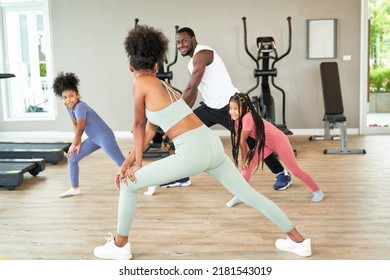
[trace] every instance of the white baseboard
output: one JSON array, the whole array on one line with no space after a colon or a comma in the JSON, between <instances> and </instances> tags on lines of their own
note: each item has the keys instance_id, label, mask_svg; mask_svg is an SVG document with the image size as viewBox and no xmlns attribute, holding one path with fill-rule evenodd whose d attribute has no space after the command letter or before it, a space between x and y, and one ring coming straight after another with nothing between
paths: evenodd
<instances>
[{"instance_id":1,"label":"white baseboard","mask_svg":"<svg viewBox=\"0 0 390 280\"><path fill-rule=\"evenodd\" d=\"M50 131L28 131L24 132L0 132L0 139L3 138L11 138L24 140L28 141L28 139L37 138L43 138L64 139L73 139L74 135L74 132L70 132ZM131 132L121 131L118 132L114 132L115 136L121 138L129 138L133 137Z\"/></svg>"},{"instance_id":2,"label":"white baseboard","mask_svg":"<svg viewBox=\"0 0 390 280\"><path fill-rule=\"evenodd\" d=\"M17 139L21 141L29 142L31 140L40 138L41 139L71 139L74 137L74 133L72 132L49 131L48 131L20 131L16 132L0 132L0 139Z\"/></svg>"},{"instance_id":3,"label":"white baseboard","mask_svg":"<svg viewBox=\"0 0 390 280\"><path fill-rule=\"evenodd\" d=\"M25 132L0 132L0 139L17 139L28 142L31 139L58 139L65 140L63 139L73 140L74 132L47 131L27 131ZM293 135L306 135L310 136L315 135L324 135L324 128L320 129L290 129L293 133ZM115 131L114 133L117 138L132 138L133 134L129 131ZM347 131L348 135L359 135L359 128L348 128ZM220 136L230 136L229 130L214 130ZM339 129L334 129L330 131L332 135L339 135Z\"/></svg>"},{"instance_id":4,"label":"white baseboard","mask_svg":"<svg viewBox=\"0 0 390 280\"><path fill-rule=\"evenodd\" d=\"M309 136L316 135L324 135L324 128L320 129L290 129L293 133L293 135L311 135ZM347 134L350 135L359 135L359 129L357 128L347 128ZM330 132L331 135L338 135L340 134L340 130L336 128L335 129L331 129Z\"/></svg>"},{"instance_id":5,"label":"white baseboard","mask_svg":"<svg viewBox=\"0 0 390 280\"><path fill-rule=\"evenodd\" d=\"M324 135L324 128L320 129L290 129L294 136L295 135L305 135L309 136L318 135ZM350 135L359 135L359 129L357 128L350 128L348 129L347 130L347 134ZM227 130L216 130L217 134L220 136L230 136L230 132ZM339 129L334 129L330 131L331 135L339 135L340 133Z\"/></svg>"}]
</instances>

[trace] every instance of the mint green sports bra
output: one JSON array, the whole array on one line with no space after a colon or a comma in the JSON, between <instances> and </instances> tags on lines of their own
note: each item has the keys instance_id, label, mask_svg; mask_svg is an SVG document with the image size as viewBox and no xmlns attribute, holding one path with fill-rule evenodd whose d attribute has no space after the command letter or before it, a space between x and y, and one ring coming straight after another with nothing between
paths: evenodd
<instances>
[{"instance_id":1,"label":"mint green sports bra","mask_svg":"<svg viewBox=\"0 0 390 280\"><path fill-rule=\"evenodd\" d=\"M163 81L160 82L164 85L169 95L171 100L171 104L164 108L160 110L156 111L150 111L145 106L146 117L149 121L155 125L159 126L165 133L173 126L185 117L193 112L192 110L186 103L179 95L179 94L170 87Z\"/></svg>"}]
</instances>

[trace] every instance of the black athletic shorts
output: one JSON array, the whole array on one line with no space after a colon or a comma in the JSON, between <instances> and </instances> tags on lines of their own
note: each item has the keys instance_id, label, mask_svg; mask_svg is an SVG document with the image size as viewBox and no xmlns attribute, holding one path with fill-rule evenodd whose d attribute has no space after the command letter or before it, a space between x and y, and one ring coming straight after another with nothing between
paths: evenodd
<instances>
[{"instance_id":1,"label":"black athletic shorts","mask_svg":"<svg viewBox=\"0 0 390 280\"><path fill-rule=\"evenodd\" d=\"M204 124L208 127L210 127L216 124L219 124L223 126L227 129L229 130L229 104L220 109L216 109L209 107L203 102L201 102L199 106L195 109L194 108L194 112Z\"/></svg>"}]
</instances>

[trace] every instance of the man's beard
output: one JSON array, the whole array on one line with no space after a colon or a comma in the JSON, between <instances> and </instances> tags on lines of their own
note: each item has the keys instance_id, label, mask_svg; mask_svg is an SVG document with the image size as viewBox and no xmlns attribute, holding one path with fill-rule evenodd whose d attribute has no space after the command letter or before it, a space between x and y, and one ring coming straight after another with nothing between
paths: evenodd
<instances>
[{"instance_id":1,"label":"man's beard","mask_svg":"<svg viewBox=\"0 0 390 280\"><path fill-rule=\"evenodd\" d=\"M188 48L186 52L184 53L180 52L183 58L184 57L189 56L189 55L193 50L193 48Z\"/></svg>"}]
</instances>

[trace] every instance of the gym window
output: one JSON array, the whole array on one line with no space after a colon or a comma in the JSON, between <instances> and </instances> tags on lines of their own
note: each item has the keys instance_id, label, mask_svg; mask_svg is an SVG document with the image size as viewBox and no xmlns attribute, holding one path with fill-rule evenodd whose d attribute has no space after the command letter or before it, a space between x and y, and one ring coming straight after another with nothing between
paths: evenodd
<instances>
[{"instance_id":1,"label":"gym window","mask_svg":"<svg viewBox=\"0 0 390 280\"><path fill-rule=\"evenodd\" d=\"M52 71L51 38L50 32L49 17L48 0L0 0L0 15L1 19L0 26L1 30L0 45L0 73L5 73L14 74L15 77L0 80L1 84L2 103L5 121L54 120L55 116L55 100L51 91Z\"/></svg>"}]
</instances>

